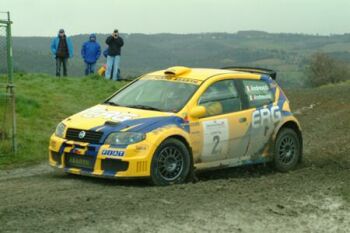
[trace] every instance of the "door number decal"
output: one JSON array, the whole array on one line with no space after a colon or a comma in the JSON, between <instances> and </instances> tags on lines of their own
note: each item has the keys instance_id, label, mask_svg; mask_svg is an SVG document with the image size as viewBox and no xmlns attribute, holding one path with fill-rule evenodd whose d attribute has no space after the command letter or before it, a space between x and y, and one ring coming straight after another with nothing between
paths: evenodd
<instances>
[{"instance_id":1,"label":"door number decal","mask_svg":"<svg viewBox=\"0 0 350 233\"><path fill-rule=\"evenodd\" d=\"M203 143L203 148L202 155L206 157L219 156L226 153L227 151L229 139L229 129L228 120L226 119L217 119L219 120L204 121L203 124L203 134L204 138Z\"/></svg>"}]
</instances>

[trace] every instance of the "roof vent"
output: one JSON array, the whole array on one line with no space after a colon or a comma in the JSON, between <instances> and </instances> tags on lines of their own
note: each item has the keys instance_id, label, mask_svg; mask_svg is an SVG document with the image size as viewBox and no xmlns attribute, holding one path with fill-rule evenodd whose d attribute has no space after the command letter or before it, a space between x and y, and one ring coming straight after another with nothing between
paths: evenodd
<instances>
[{"instance_id":1,"label":"roof vent","mask_svg":"<svg viewBox=\"0 0 350 233\"><path fill-rule=\"evenodd\" d=\"M172 75L177 76L191 71L191 69L187 67L181 66L173 66L175 67L171 67L165 70L164 73L166 75Z\"/></svg>"}]
</instances>

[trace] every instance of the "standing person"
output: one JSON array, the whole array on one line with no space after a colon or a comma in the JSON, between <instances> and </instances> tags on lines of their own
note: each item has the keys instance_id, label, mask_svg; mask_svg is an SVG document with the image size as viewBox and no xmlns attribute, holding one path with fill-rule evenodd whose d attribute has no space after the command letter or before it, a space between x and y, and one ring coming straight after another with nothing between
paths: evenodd
<instances>
[{"instance_id":1,"label":"standing person","mask_svg":"<svg viewBox=\"0 0 350 233\"><path fill-rule=\"evenodd\" d=\"M52 40L51 45L51 51L53 55L56 60L56 77L60 77L61 71L61 67L63 64L63 75L67 77L67 63L68 59L73 57L73 46L70 38L66 36L64 29L60 29L57 37Z\"/></svg>"},{"instance_id":2,"label":"standing person","mask_svg":"<svg viewBox=\"0 0 350 233\"><path fill-rule=\"evenodd\" d=\"M85 75L87 75L91 74L95 72L96 63L99 58L101 54L101 48L99 44L96 40L96 36L95 34L91 34L88 41L84 43L81 49L81 55L86 65L85 71Z\"/></svg>"},{"instance_id":3,"label":"standing person","mask_svg":"<svg viewBox=\"0 0 350 233\"><path fill-rule=\"evenodd\" d=\"M120 78L118 74L120 60L121 48L124 44L124 43L123 39L119 36L119 34L118 30L114 30L114 31L111 36L110 36L106 39L106 43L108 46L107 67L107 69L105 73L105 77L106 79L110 79L112 71L113 69L112 79L116 81L120 80Z\"/></svg>"}]
</instances>

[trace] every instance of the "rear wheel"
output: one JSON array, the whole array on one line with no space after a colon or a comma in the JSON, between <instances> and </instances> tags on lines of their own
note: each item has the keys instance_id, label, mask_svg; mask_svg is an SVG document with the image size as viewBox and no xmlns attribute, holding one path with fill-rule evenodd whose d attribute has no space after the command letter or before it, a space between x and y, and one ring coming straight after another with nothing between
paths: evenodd
<instances>
[{"instance_id":1,"label":"rear wheel","mask_svg":"<svg viewBox=\"0 0 350 233\"><path fill-rule=\"evenodd\" d=\"M190 158L190 154L186 146L181 141L171 138L164 141L157 149L153 157L151 165L151 180L154 185L167 185L179 183L183 183L186 179L190 172L191 162Z\"/></svg>"},{"instance_id":2,"label":"rear wheel","mask_svg":"<svg viewBox=\"0 0 350 233\"><path fill-rule=\"evenodd\" d=\"M274 165L277 170L282 172L286 172L295 168L298 163L300 159L301 153L301 147L300 140L297 134L294 130L288 128L284 128L278 133L275 144L274 159Z\"/></svg>"}]
</instances>

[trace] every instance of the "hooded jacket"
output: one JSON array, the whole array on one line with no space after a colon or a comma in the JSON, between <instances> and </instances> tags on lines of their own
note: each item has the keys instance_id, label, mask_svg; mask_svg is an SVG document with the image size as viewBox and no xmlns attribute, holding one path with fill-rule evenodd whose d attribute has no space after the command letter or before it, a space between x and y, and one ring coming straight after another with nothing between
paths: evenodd
<instances>
[{"instance_id":1,"label":"hooded jacket","mask_svg":"<svg viewBox=\"0 0 350 233\"><path fill-rule=\"evenodd\" d=\"M96 36L95 34L91 34L88 41L84 43L81 49L81 55L85 62L88 63L96 63L99 58L101 54L101 48L99 44L96 40ZM95 40L92 40L93 39Z\"/></svg>"}]
</instances>

